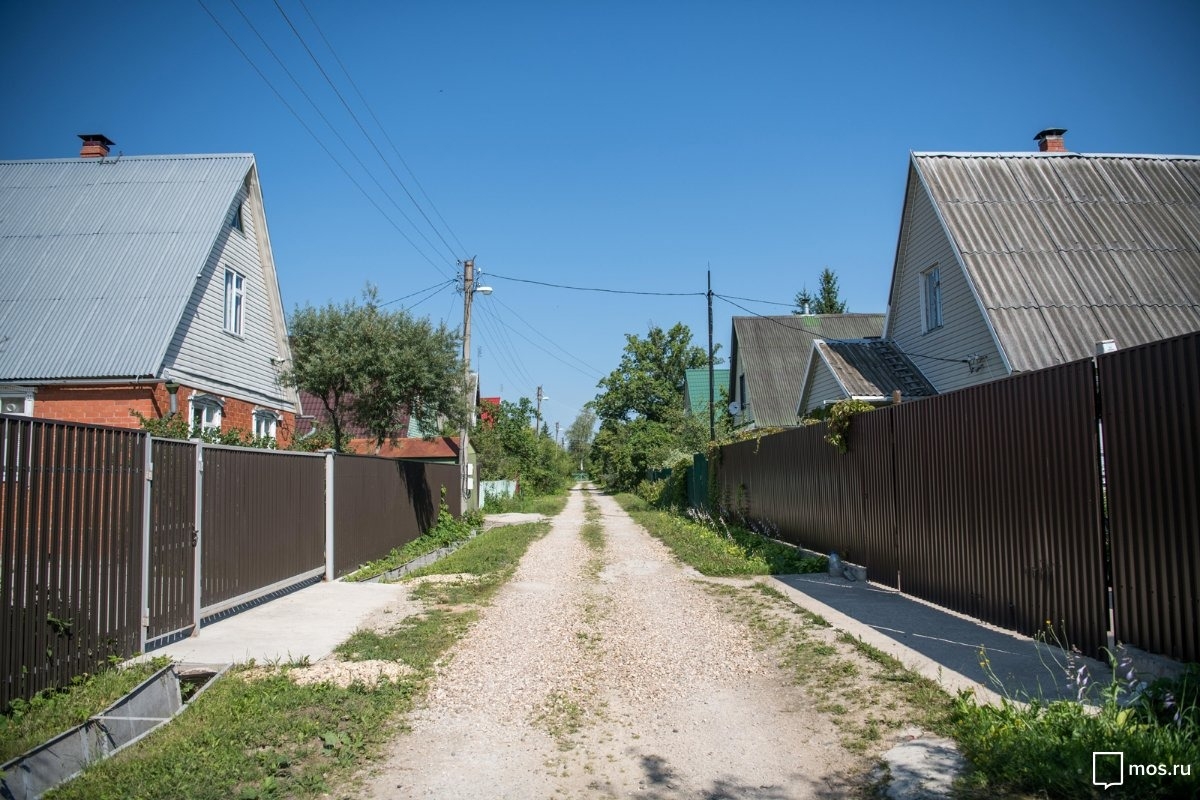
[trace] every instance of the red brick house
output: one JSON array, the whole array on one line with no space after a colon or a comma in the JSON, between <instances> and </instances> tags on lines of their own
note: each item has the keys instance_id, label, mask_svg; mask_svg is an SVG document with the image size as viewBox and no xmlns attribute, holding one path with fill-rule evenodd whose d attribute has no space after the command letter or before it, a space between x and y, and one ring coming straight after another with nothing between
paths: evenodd
<instances>
[{"instance_id":1,"label":"red brick house","mask_svg":"<svg viewBox=\"0 0 1200 800\"><path fill-rule=\"evenodd\" d=\"M274 436L285 446L294 431L299 402L295 390L281 384L279 376L290 360L284 313L270 245L255 158L248 154L109 157L110 140L98 134L84 136L79 158L0 162L0 409L3 413L134 428L140 424L130 411L157 418L176 410L201 427Z\"/></svg>"}]
</instances>

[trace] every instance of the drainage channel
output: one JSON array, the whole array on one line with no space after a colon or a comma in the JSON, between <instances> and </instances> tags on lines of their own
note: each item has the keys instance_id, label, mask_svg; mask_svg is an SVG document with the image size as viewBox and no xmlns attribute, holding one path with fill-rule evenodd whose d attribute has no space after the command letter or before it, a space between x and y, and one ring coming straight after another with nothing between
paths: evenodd
<instances>
[{"instance_id":1,"label":"drainage channel","mask_svg":"<svg viewBox=\"0 0 1200 800\"><path fill-rule=\"evenodd\" d=\"M0 797L4 800L36 800L48 791L74 777L90 765L104 759L137 742L178 715L218 677L228 669L229 665L173 665L164 667L103 711L77 726L22 754L0 766Z\"/></svg>"}]
</instances>

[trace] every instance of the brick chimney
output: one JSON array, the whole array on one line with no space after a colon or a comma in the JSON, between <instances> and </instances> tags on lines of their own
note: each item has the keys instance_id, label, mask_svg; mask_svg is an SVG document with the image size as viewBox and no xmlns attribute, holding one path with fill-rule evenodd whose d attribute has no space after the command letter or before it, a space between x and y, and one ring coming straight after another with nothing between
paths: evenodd
<instances>
[{"instance_id":1,"label":"brick chimney","mask_svg":"<svg viewBox=\"0 0 1200 800\"><path fill-rule=\"evenodd\" d=\"M80 153L80 158L103 158L107 156L111 146L116 144L102 134L79 134L78 136L83 142Z\"/></svg>"},{"instance_id":2,"label":"brick chimney","mask_svg":"<svg viewBox=\"0 0 1200 800\"><path fill-rule=\"evenodd\" d=\"M1063 137L1067 129L1060 129L1052 128L1040 131L1035 137L1040 152L1067 152Z\"/></svg>"}]
</instances>

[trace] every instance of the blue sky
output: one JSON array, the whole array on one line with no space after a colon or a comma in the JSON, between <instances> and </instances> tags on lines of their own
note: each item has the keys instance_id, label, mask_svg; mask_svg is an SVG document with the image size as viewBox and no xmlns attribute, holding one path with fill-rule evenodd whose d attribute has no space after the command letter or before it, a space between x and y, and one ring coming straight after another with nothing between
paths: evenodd
<instances>
[{"instance_id":1,"label":"blue sky","mask_svg":"<svg viewBox=\"0 0 1200 800\"><path fill-rule=\"evenodd\" d=\"M716 293L787 303L827 265L836 272L851 311L885 311L909 151L1028 151L1039 129L1065 126L1067 148L1083 152L1200 154L1200 2L790 2L378 2L305 0L316 27L299 0L278 0L376 142L366 140L270 0L203 0L305 122L371 197L369 201L259 77L197 2L126 2L109 5L4 0L0 28L0 159L71 157L78 153L77 133L103 132L126 154L253 152L257 157L285 308L355 298L370 281L387 301L447 281L457 273L456 259L472 255L495 294L476 298L472 358L482 373L484 394L516 399L544 386L546 422L569 425L619 359L626 334L683 321L702 345L706 333L705 270L711 268ZM448 285L412 311L460 325L462 300ZM336 138L240 16L240 6L364 166ZM697 292L698 296L662 297L571 292L501 278L656 292ZM718 299L714 311L717 342L727 343L731 316L744 312ZM338 66L340 58L387 133L380 132ZM786 308L740 302L757 313L786 313ZM384 189L421 230L401 218ZM421 204L417 211L393 171ZM395 158L393 144L419 182Z\"/></svg>"}]
</instances>

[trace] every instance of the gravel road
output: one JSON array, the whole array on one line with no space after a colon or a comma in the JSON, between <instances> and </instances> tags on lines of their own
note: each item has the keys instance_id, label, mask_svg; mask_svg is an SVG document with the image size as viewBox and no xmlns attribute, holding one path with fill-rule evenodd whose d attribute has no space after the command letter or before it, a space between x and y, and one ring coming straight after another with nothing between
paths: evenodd
<instances>
[{"instance_id":1,"label":"gravel road","mask_svg":"<svg viewBox=\"0 0 1200 800\"><path fill-rule=\"evenodd\" d=\"M367 796L379 798L774 798L839 797L852 790L855 759L842 748L835 725L754 645L755 634L721 608L717 597L705 590L696 572L679 564L666 547L648 535L611 499L577 487L548 535L532 544L512 580L496 597L435 678L423 706L408 717L411 730L395 739L384 762L376 764L363 778ZM589 547L579 533L585 522L585 494L599 507L606 541L602 553Z\"/></svg>"}]
</instances>

